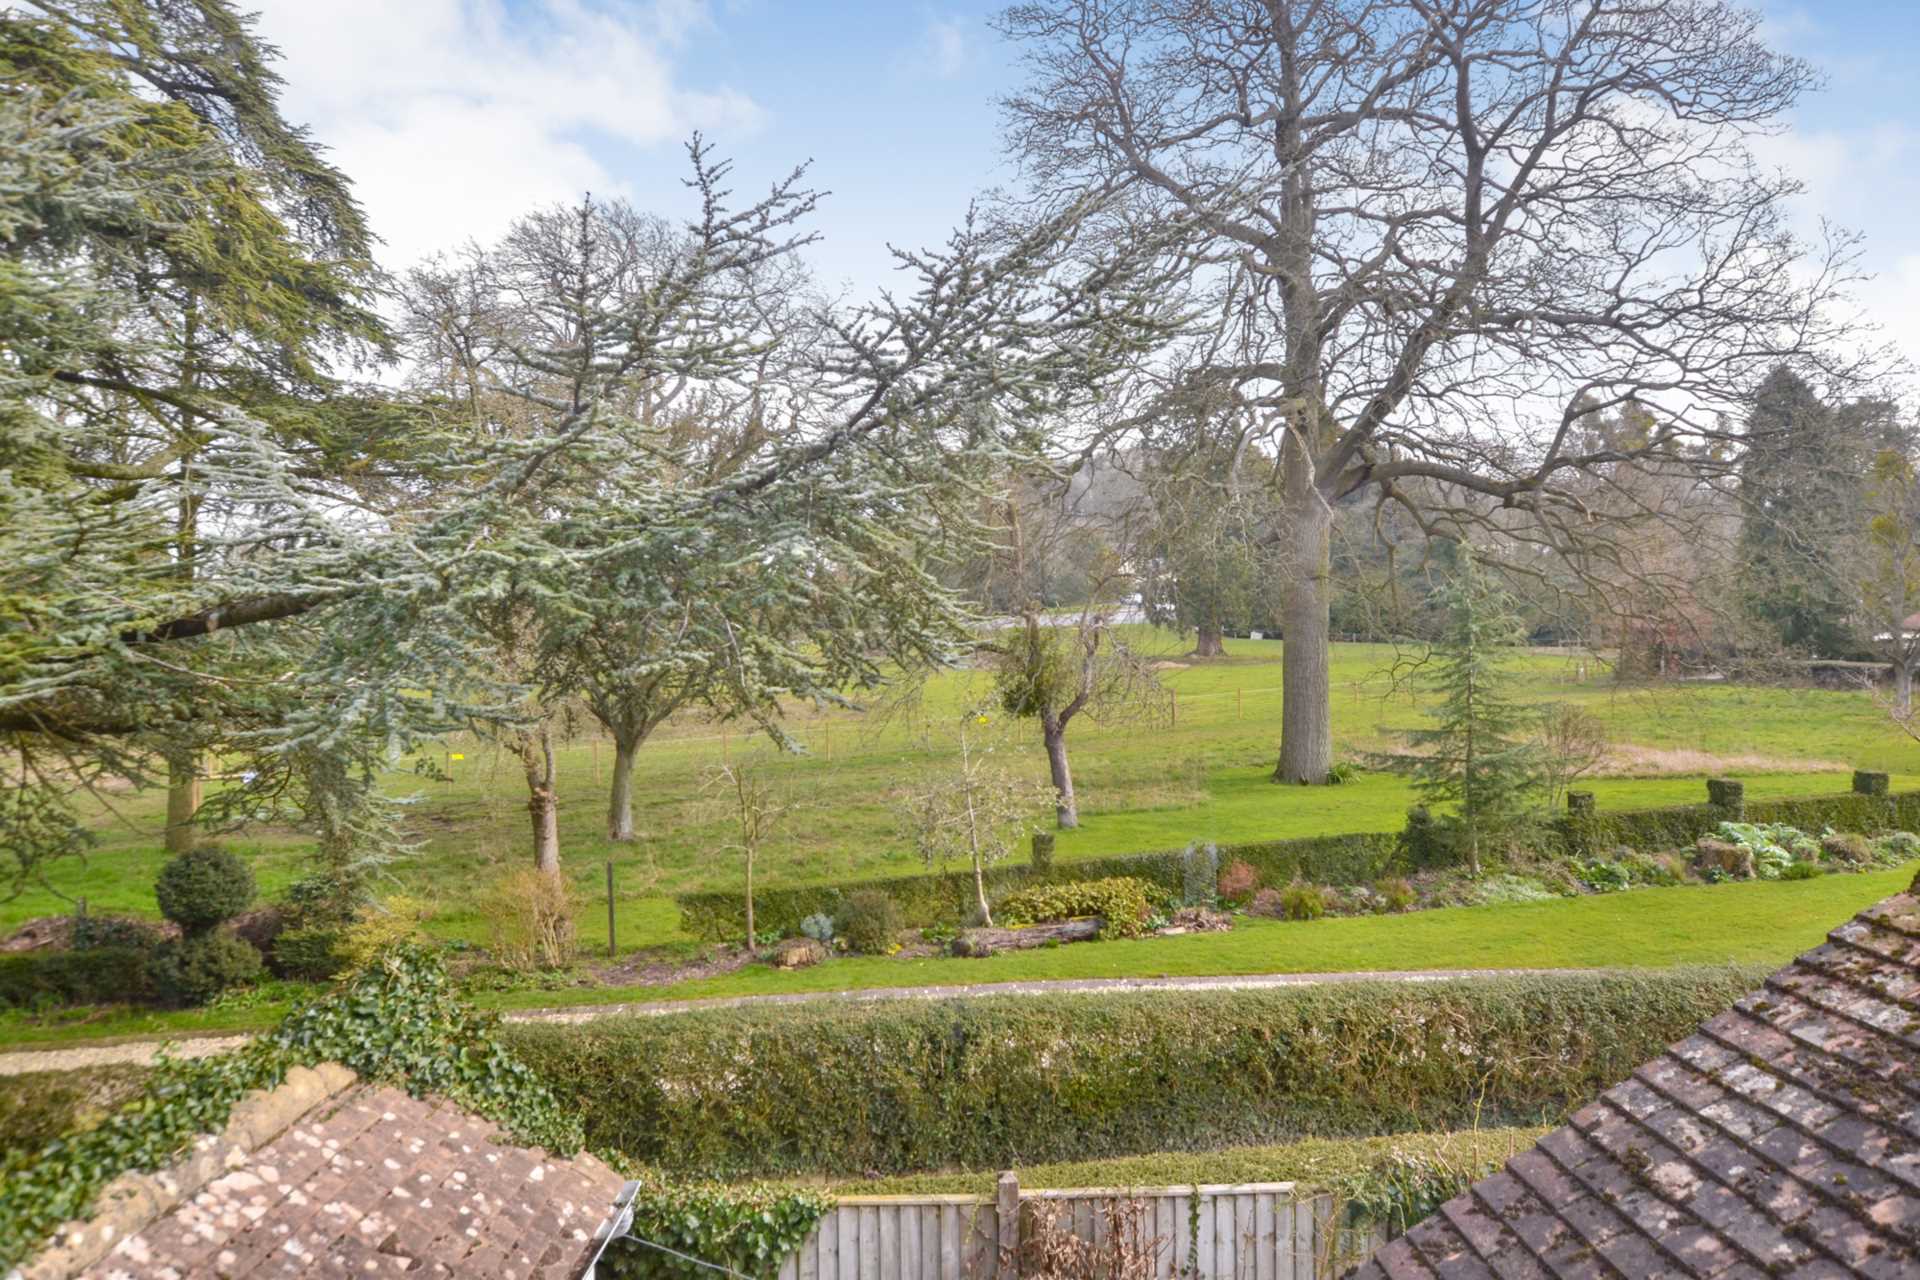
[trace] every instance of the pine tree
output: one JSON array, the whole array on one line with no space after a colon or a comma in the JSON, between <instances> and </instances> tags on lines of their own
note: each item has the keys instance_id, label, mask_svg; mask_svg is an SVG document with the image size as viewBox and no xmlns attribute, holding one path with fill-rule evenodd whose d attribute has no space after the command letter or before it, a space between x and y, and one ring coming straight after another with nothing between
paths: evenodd
<instances>
[{"instance_id":1,"label":"pine tree","mask_svg":"<svg viewBox=\"0 0 1920 1280\"><path fill-rule=\"evenodd\" d=\"M1540 778L1537 750L1526 737L1533 713L1509 699L1507 662L1524 634L1510 597L1483 570L1470 552L1460 555L1456 570L1434 595L1445 616L1426 683L1441 699L1430 713L1435 726L1407 733L1412 751L1392 762L1411 777L1424 802L1451 806L1445 833L1476 876L1486 855L1497 851L1528 823Z\"/></svg>"}]
</instances>

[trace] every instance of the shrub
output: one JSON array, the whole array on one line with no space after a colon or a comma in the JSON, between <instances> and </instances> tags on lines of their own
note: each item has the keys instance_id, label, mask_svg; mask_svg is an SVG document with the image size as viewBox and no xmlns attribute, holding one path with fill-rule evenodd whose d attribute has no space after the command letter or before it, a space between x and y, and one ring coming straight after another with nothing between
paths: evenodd
<instances>
[{"instance_id":1,"label":"shrub","mask_svg":"<svg viewBox=\"0 0 1920 1280\"><path fill-rule=\"evenodd\" d=\"M158 926L150 922L122 916L79 915L74 918L68 944L71 950L110 948L124 948L150 951L160 943L163 936Z\"/></svg>"},{"instance_id":2,"label":"shrub","mask_svg":"<svg viewBox=\"0 0 1920 1280\"><path fill-rule=\"evenodd\" d=\"M78 951L39 951L0 955L0 1007L41 1008L67 1005L138 1001L151 994L147 951L130 948L97 948Z\"/></svg>"},{"instance_id":3,"label":"shrub","mask_svg":"<svg viewBox=\"0 0 1920 1280\"><path fill-rule=\"evenodd\" d=\"M1852 833L1830 833L1822 837L1820 843L1822 855L1825 859L1844 866L1853 867L1866 866L1875 860L1875 848L1864 836Z\"/></svg>"},{"instance_id":4,"label":"shrub","mask_svg":"<svg viewBox=\"0 0 1920 1280\"><path fill-rule=\"evenodd\" d=\"M741 1276L768 1275L796 1251L819 1222L830 1202L810 1190L776 1186L687 1184L651 1176L640 1181L630 1202L632 1217L630 1233L613 1239L594 1271L607 1280L711 1280L716 1272ZM653 1246L674 1250L678 1257Z\"/></svg>"},{"instance_id":5,"label":"shrub","mask_svg":"<svg viewBox=\"0 0 1920 1280\"><path fill-rule=\"evenodd\" d=\"M361 913L359 918L339 932L336 948L337 965L330 977L362 967L377 954L398 943L425 941L422 927L433 915L433 908L423 900L407 895L390 895Z\"/></svg>"},{"instance_id":6,"label":"shrub","mask_svg":"<svg viewBox=\"0 0 1920 1280\"><path fill-rule=\"evenodd\" d=\"M800 922L799 931L802 936L829 946L835 937L835 923L833 917L821 911L808 916Z\"/></svg>"},{"instance_id":7,"label":"shrub","mask_svg":"<svg viewBox=\"0 0 1920 1280\"><path fill-rule=\"evenodd\" d=\"M1806 880L1821 877L1826 871L1820 864L1812 862L1795 862L1786 867L1780 877L1784 880Z\"/></svg>"},{"instance_id":8,"label":"shrub","mask_svg":"<svg viewBox=\"0 0 1920 1280\"><path fill-rule=\"evenodd\" d=\"M1794 861L1818 861L1821 850L1819 841L1795 827L1782 823L1722 822L1716 830L1720 840L1737 845L1752 855L1753 874L1761 879L1776 880Z\"/></svg>"},{"instance_id":9,"label":"shrub","mask_svg":"<svg viewBox=\"0 0 1920 1280\"><path fill-rule=\"evenodd\" d=\"M1317 919L1325 915L1330 907L1329 891L1319 886L1300 881L1295 881L1286 886L1281 892L1280 909L1283 918L1297 921Z\"/></svg>"},{"instance_id":10,"label":"shrub","mask_svg":"<svg viewBox=\"0 0 1920 1280\"><path fill-rule=\"evenodd\" d=\"M1254 894L1247 909L1250 913L1264 917L1279 918L1283 916L1283 891L1269 887L1260 889Z\"/></svg>"},{"instance_id":11,"label":"shrub","mask_svg":"<svg viewBox=\"0 0 1920 1280\"><path fill-rule=\"evenodd\" d=\"M692 1176L860 1174L1076 1159L1175 1149L1202 1150L1295 1137L1556 1122L1760 983L1760 970L1706 969L1524 977L1439 984L1359 983L1272 990L983 997L961 1001L741 1008L604 1019L581 1025L508 1024L501 1034L585 1122L589 1144Z\"/></svg>"},{"instance_id":12,"label":"shrub","mask_svg":"<svg viewBox=\"0 0 1920 1280\"><path fill-rule=\"evenodd\" d=\"M1101 937L1134 937L1144 932L1151 908L1144 881L1127 877L1112 877L1101 880L1038 886L1008 895L997 908L1000 923L1015 926L1093 916L1102 918Z\"/></svg>"},{"instance_id":13,"label":"shrub","mask_svg":"<svg viewBox=\"0 0 1920 1280\"><path fill-rule=\"evenodd\" d=\"M1402 865L1417 869L1446 865L1453 861L1453 853L1441 824L1425 805L1416 805L1408 810L1403 828L1397 839L1397 853Z\"/></svg>"},{"instance_id":14,"label":"shrub","mask_svg":"<svg viewBox=\"0 0 1920 1280\"><path fill-rule=\"evenodd\" d=\"M1056 839L1054 832L1036 832L1032 834L1030 850L1030 861L1035 871L1044 875L1053 869Z\"/></svg>"},{"instance_id":15,"label":"shrub","mask_svg":"<svg viewBox=\"0 0 1920 1280\"><path fill-rule=\"evenodd\" d=\"M173 858L163 866L154 888L162 914L188 932L208 930L236 916L250 905L256 892L251 870L243 860L217 845L203 845Z\"/></svg>"},{"instance_id":16,"label":"shrub","mask_svg":"<svg viewBox=\"0 0 1920 1280\"><path fill-rule=\"evenodd\" d=\"M1417 904L1418 898L1417 891L1411 882L1403 877L1385 877L1375 882L1373 887L1384 912L1395 913L1409 910Z\"/></svg>"},{"instance_id":17,"label":"shrub","mask_svg":"<svg viewBox=\"0 0 1920 1280\"><path fill-rule=\"evenodd\" d=\"M575 907L573 886L563 876L545 872L533 867L520 867L497 879L482 904L482 911L492 927L491 948L494 959L507 968L520 971L564 967L574 959L576 942L573 917Z\"/></svg>"},{"instance_id":18,"label":"shrub","mask_svg":"<svg viewBox=\"0 0 1920 1280\"><path fill-rule=\"evenodd\" d=\"M1259 873L1248 863L1243 860L1236 859L1225 866L1219 874L1217 887L1219 900L1231 906L1239 906L1248 902L1259 885Z\"/></svg>"},{"instance_id":19,"label":"shrub","mask_svg":"<svg viewBox=\"0 0 1920 1280\"><path fill-rule=\"evenodd\" d=\"M1476 881L1474 899L1482 905L1509 905L1556 900L1559 896L1535 878L1507 873L1495 873Z\"/></svg>"},{"instance_id":20,"label":"shrub","mask_svg":"<svg viewBox=\"0 0 1920 1280\"><path fill-rule=\"evenodd\" d=\"M1625 890L1633 886L1634 880L1631 869L1622 863L1603 860L1596 860L1581 867L1579 873L1581 881L1599 893L1613 892Z\"/></svg>"},{"instance_id":21,"label":"shrub","mask_svg":"<svg viewBox=\"0 0 1920 1280\"><path fill-rule=\"evenodd\" d=\"M347 966L342 955L342 931L339 927L314 925L284 930L275 937L269 955L269 962L274 972L284 977L312 981L324 981L343 971Z\"/></svg>"},{"instance_id":22,"label":"shrub","mask_svg":"<svg viewBox=\"0 0 1920 1280\"><path fill-rule=\"evenodd\" d=\"M1920 857L1920 837L1909 831L1901 830L1884 834L1875 841L1875 848L1880 857L1894 864Z\"/></svg>"},{"instance_id":23,"label":"shrub","mask_svg":"<svg viewBox=\"0 0 1920 1280\"><path fill-rule=\"evenodd\" d=\"M218 929L191 933L163 947L151 962L152 985L163 1000L180 1005L202 1005L228 990L249 986L258 981L264 969L260 953L246 941Z\"/></svg>"},{"instance_id":24,"label":"shrub","mask_svg":"<svg viewBox=\"0 0 1920 1280\"><path fill-rule=\"evenodd\" d=\"M903 927L900 910L889 894L876 890L864 890L851 895L836 922L839 934L854 953L882 956L891 952Z\"/></svg>"}]
</instances>

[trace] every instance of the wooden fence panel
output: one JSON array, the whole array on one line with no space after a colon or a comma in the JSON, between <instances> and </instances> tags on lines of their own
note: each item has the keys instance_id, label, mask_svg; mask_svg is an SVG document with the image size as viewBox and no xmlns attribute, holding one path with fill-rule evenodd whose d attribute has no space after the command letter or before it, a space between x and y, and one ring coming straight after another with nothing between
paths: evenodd
<instances>
[{"instance_id":1,"label":"wooden fence panel","mask_svg":"<svg viewBox=\"0 0 1920 1280\"><path fill-rule=\"evenodd\" d=\"M1115 1200L1140 1202L1140 1231L1157 1248L1154 1273L1158 1280L1334 1280L1384 1242L1379 1232L1343 1229L1332 1197L1297 1198L1293 1183L1124 1189L1098 1188L1021 1192L1023 1211L1048 1213L1058 1225L1093 1243L1105 1243L1110 1233L1108 1215ZM998 1210L993 1199L968 1196L847 1197L824 1215L816 1229L778 1271L779 1280L1001 1280Z\"/></svg>"}]
</instances>

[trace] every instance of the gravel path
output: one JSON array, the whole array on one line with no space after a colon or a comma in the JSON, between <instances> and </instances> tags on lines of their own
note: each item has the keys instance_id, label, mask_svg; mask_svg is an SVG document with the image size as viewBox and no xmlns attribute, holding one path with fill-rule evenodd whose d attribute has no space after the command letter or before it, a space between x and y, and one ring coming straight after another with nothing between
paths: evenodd
<instances>
[{"instance_id":1,"label":"gravel path","mask_svg":"<svg viewBox=\"0 0 1920 1280\"><path fill-rule=\"evenodd\" d=\"M1590 973L1596 970L1495 969L1241 975L1165 978L1112 978L924 986L601 1004L515 1011L504 1014L505 1021L574 1024L621 1016L657 1016L694 1010L818 1003L858 1004L896 1000L932 1000L1056 994L1097 994L1134 991L1250 990L1371 981L1420 983L1552 973ZM144 1040L52 1050L0 1051L0 1076L75 1069L112 1064L149 1062L166 1043L178 1058L205 1057L240 1047L249 1037L234 1035L165 1040Z\"/></svg>"}]
</instances>

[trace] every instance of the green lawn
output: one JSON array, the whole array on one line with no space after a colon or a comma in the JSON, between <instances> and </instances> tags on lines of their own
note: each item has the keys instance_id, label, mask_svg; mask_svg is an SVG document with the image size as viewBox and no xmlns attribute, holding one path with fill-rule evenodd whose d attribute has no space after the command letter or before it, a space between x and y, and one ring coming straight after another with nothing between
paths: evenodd
<instances>
[{"instance_id":1,"label":"green lawn","mask_svg":"<svg viewBox=\"0 0 1920 1280\"><path fill-rule=\"evenodd\" d=\"M799 711L790 726L812 754L780 757L740 727L691 722L672 725L643 749L636 784L641 841L615 846L604 839L603 791L611 750L584 736L560 752L563 852L586 897L582 920L588 937L604 937L603 862L614 861L623 947L675 940L678 918L666 895L692 888L733 886L740 875L736 857L725 851L728 817L702 779L719 760L752 753L803 803L760 865L763 886L915 871L919 865L896 832L888 795L916 772L943 768L952 751L937 727L985 697L983 676L959 671L931 681L920 704L885 716ZM1169 669L1162 674L1177 696L1174 723L1160 726L1076 724L1070 737L1085 826L1060 838L1063 859L1184 845L1399 827L1411 797L1402 779L1372 773L1339 788L1278 787L1268 781L1280 710L1279 642L1233 641L1229 660ZM1920 747L1895 730L1866 693L1701 685L1619 690L1586 658L1539 651L1524 658L1518 697L1579 703L1607 722L1636 776L1601 777L1590 784L1605 809L1701 800L1705 772L1730 772L1747 779L1750 797L1843 790L1850 767L1888 769L1902 786L1920 783ZM444 937L484 940L487 926L471 907L474 887L527 855L524 785L515 767L482 742L450 741L436 758L453 778L436 782L402 770L389 780L394 792L419 797L409 819L423 853L396 873L395 884L440 906L433 930ZM50 877L58 893L36 888L0 904L0 931L30 917L69 910L68 898L84 896L94 910L152 913L162 799L149 793L116 795L97 818L101 845L86 861L63 864ZM1420 697L1395 664L1405 656L1386 645L1340 645L1334 658L1336 743L1347 759L1386 742L1391 730L1420 723ZM227 838L250 855L269 894L297 875L308 840L290 831L254 829ZM1014 725L1007 753L1044 777L1037 731ZM1177 662L1182 644L1171 636L1140 628L1133 639Z\"/></svg>"},{"instance_id":2,"label":"green lawn","mask_svg":"<svg viewBox=\"0 0 1920 1280\"><path fill-rule=\"evenodd\" d=\"M1809 881L1751 882L1653 889L1518 905L1442 909L1402 915L1291 922L1244 917L1232 932L1081 944L1008 953L982 960L842 957L796 973L756 965L729 975L664 987L590 988L484 994L476 1002L499 1009L636 1000L678 999L888 987L1082 978L1222 975L1279 972L1351 972L1429 969L1654 967L1701 963L1783 964L1860 909L1907 887L1914 875L1909 868L1856 875L1831 875ZM252 1008L170 1013L115 1013L79 1021L43 1023L20 1018L0 1024L0 1039L20 1045L108 1037L248 1029L271 1024L286 1006L264 1000Z\"/></svg>"}]
</instances>

